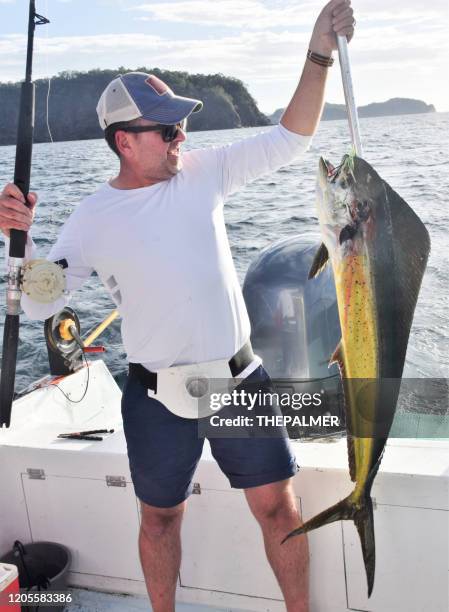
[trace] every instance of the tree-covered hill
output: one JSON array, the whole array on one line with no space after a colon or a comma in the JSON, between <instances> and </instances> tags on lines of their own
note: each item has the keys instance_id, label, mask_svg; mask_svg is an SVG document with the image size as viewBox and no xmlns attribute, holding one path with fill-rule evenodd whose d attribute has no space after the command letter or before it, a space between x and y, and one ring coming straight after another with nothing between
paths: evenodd
<instances>
[{"instance_id":1,"label":"tree-covered hill","mask_svg":"<svg viewBox=\"0 0 449 612\"><path fill-rule=\"evenodd\" d=\"M116 70L91 70L87 72L64 72L51 79L50 91L48 96L48 79L36 80L35 142L45 142L50 140L47 125L47 97L48 99L48 118L52 136L55 141L101 138L103 133L99 125L95 109L101 93L109 82L119 74L131 71L122 67ZM201 99L204 103L203 111L192 116L189 122L189 131L270 125L269 119L259 111L255 101L240 80L218 74L210 75L192 74L141 67L134 70L155 74L163 80L179 95ZM20 83L0 83L0 145L15 144L16 138L20 91Z\"/></svg>"}]
</instances>

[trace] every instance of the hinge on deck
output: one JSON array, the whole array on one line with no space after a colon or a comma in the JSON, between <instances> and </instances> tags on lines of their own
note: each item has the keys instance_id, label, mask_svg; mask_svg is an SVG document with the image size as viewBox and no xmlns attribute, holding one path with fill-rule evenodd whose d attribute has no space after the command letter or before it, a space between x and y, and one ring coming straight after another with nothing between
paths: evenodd
<instances>
[{"instance_id":1,"label":"hinge on deck","mask_svg":"<svg viewBox=\"0 0 449 612\"><path fill-rule=\"evenodd\" d=\"M32 479L45 480L46 476L45 477L45 472L43 469L31 468L27 468L27 472L29 479Z\"/></svg>"},{"instance_id":2,"label":"hinge on deck","mask_svg":"<svg viewBox=\"0 0 449 612\"><path fill-rule=\"evenodd\" d=\"M376 510L377 508L377 503L375 498L371 498L373 510Z\"/></svg>"},{"instance_id":3,"label":"hinge on deck","mask_svg":"<svg viewBox=\"0 0 449 612\"><path fill-rule=\"evenodd\" d=\"M200 495L201 493L201 487L200 483L196 482L198 483L193 483L193 489L192 493Z\"/></svg>"},{"instance_id":4,"label":"hinge on deck","mask_svg":"<svg viewBox=\"0 0 449 612\"><path fill-rule=\"evenodd\" d=\"M121 476L118 476L106 475L106 482L107 486L120 487L126 487L126 481L125 477Z\"/></svg>"}]
</instances>

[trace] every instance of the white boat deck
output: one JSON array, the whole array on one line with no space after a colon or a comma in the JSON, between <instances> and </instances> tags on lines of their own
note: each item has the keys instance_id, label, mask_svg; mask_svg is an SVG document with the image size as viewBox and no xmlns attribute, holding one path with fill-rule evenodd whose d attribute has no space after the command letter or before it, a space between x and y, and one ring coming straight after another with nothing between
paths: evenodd
<instances>
[{"instance_id":1,"label":"white boat deck","mask_svg":"<svg viewBox=\"0 0 449 612\"><path fill-rule=\"evenodd\" d=\"M70 589L73 593L73 602L65 608L64 612L150 612L152 608L147 597L107 593L83 589ZM176 612L235 612L230 608L220 608L195 604L179 604L176 605ZM239 612L245 612L240 609Z\"/></svg>"}]
</instances>

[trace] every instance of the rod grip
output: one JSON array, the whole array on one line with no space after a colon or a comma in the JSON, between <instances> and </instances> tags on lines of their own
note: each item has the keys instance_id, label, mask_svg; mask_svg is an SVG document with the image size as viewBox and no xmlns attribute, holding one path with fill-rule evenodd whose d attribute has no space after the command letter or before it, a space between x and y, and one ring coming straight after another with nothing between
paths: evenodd
<instances>
[{"instance_id":1,"label":"rod grip","mask_svg":"<svg viewBox=\"0 0 449 612\"><path fill-rule=\"evenodd\" d=\"M29 192L34 125L35 87L33 82L23 82L21 88L20 106L19 117L14 176L14 182L19 188L26 198ZM25 254L25 250L27 235L26 231L12 229L10 233L11 238L10 242L9 257L23 258Z\"/></svg>"},{"instance_id":2,"label":"rod grip","mask_svg":"<svg viewBox=\"0 0 449 612\"><path fill-rule=\"evenodd\" d=\"M8 428L10 424L11 411L14 394L14 386L16 370L17 351L19 334L19 315L6 315L4 330L2 363L1 368L0 401L0 429L4 424ZM8 346L8 350L4 349Z\"/></svg>"}]
</instances>

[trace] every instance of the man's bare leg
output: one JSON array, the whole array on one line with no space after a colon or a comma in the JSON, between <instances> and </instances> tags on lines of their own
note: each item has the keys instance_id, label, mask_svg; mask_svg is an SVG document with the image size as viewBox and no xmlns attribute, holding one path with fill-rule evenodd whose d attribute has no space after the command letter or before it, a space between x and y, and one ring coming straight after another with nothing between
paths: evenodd
<instances>
[{"instance_id":1,"label":"man's bare leg","mask_svg":"<svg viewBox=\"0 0 449 612\"><path fill-rule=\"evenodd\" d=\"M181 551L180 530L186 502L170 508L158 508L141 502L142 519L139 537L139 549L141 563L150 599L154 612L175 612L175 595L181 559Z\"/></svg>"},{"instance_id":2,"label":"man's bare leg","mask_svg":"<svg viewBox=\"0 0 449 612\"><path fill-rule=\"evenodd\" d=\"M283 594L288 612L309 612L309 580L308 547L307 537L303 535L290 539L284 545L280 544L284 537L301 523L301 520L293 490L291 479L270 484L246 489L245 493L252 512L259 523L262 530L267 557L278 581Z\"/></svg>"}]
</instances>

